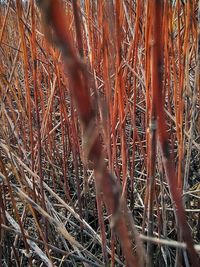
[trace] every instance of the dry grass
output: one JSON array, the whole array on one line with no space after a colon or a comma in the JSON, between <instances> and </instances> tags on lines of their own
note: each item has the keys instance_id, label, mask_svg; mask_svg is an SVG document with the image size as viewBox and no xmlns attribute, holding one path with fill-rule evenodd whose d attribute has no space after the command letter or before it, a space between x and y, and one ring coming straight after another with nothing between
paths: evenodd
<instances>
[{"instance_id":1,"label":"dry grass","mask_svg":"<svg viewBox=\"0 0 200 267\"><path fill-rule=\"evenodd\" d=\"M0 266L177 266L198 266L200 247L200 115L199 111L200 99L199 72L200 52L200 8L197 1L126 0L106 1L81 0L73 1L39 1L40 7L33 1L22 4L21 0L1 2L0 14L0 173Z\"/></svg>"}]
</instances>

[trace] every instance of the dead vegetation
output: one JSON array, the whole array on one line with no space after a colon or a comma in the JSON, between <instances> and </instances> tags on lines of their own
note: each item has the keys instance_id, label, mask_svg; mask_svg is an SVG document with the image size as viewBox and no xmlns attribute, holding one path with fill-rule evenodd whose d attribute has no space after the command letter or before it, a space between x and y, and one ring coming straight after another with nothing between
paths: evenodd
<instances>
[{"instance_id":1,"label":"dead vegetation","mask_svg":"<svg viewBox=\"0 0 200 267\"><path fill-rule=\"evenodd\" d=\"M53 0L33 1L9 0L1 1L0 14L0 52L1 56L0 75L0 254L1 260L0 266L130 266L199 266L200 236L200 118L199 107L200 101L199 78L200 22L198 1L127 0L105 1L81 0L65 1Z\"/></svg>"}]
</instances>

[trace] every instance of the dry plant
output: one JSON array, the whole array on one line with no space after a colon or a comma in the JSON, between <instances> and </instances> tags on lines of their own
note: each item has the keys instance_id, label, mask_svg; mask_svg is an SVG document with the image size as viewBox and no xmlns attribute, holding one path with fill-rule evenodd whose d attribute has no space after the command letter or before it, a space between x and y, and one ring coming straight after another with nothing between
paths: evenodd
<instances>
[{"instance_id":1,"label":"dry plant","mask_svg":"<svg viewBox=\"0 0 200 267\"><path fill-rule=\"evenodd\" d=\"M44 0L36 1L8 0L0 2L0 52L1 56L0 73L0 260L0 266L151 266L199 266L200 240L200 117L199 107L200 103L199 75L200 53L200 1L136 0L95 1L91 0Z\"/></svg>"}]
</instances>

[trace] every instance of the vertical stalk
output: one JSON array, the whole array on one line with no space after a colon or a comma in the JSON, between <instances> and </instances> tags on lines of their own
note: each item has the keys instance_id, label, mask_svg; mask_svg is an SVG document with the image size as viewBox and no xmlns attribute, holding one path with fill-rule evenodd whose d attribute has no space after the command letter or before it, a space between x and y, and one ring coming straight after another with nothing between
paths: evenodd
<instances>
[{"instance_id":1,"label":"vertical stalk","mask_svg":"<svg viewBox=\"0 0 200 267\"><path fill-rule=\"evenodd\" d=\"M197 253L194 248L191 233L189 227L187 223L182 201L180 188L176 188L176 175L174 162L172 162L172 157L170 151L170 147L169 143L165 117L164 110L164 102L162 78L163 66L163 58L162 54L163 46L162 27L161 29L162 21L162 10L163 0L152 1L153 22L152 33L154 37L154 44L152 48L152 57L154 69L152 77L154 86L153 90L155 90L156 97L155 101L156 103L156 107L158 132L158 136L162 158L163 163L172 199L176 205L174 208L181 234L183 238L187 245L187 248L192 266L199 266L199 259Z\"/></svg>"}]
</instances>

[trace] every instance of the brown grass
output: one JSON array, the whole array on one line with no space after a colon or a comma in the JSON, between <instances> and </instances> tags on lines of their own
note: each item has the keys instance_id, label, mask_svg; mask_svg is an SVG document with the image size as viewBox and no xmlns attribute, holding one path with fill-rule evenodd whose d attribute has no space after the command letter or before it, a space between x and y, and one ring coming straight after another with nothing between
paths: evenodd
<instances>
[{"instance_id":1,"label":"brown grass","mask_svg":"<svg viewBox=\"0 0 200 267\"><path fill-rule=\"evenodd\" d=\"M27 3L18 0L1 3L0 12L0 52L1 56L0 75L0 256L0 266L159 266L199 266L200 218L200 160L200 115L199 111L200 99L199 80L200 22L198 1L139 1L95 1L91 0L63 1L56 0L40 1L39 8L33 0Z\"/></svg>"}]
</instances>

